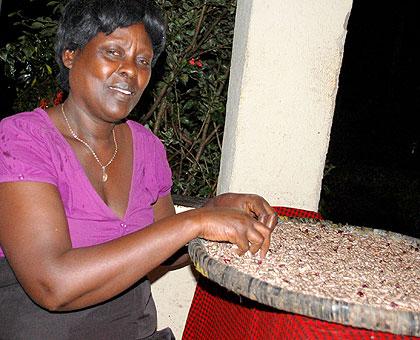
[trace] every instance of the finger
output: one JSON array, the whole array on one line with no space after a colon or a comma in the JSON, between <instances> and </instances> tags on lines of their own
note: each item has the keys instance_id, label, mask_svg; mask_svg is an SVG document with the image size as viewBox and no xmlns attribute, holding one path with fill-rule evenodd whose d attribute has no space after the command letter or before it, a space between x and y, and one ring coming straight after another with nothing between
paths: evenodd
<instances>
[{"instance_id":1,"label":"finger","mask_svg":"<svg viewBox=\"0 0 420 340\"><path fill-rule=\"evenodd\" d=\"M265 241L265 240L264 236L255 229L250 229L249 232L248 236L250 247L249 245L249 250L252 254L256 254L258 252Z\"/></svg>"},{"instance_id":2,"label":"finger","mask_svg":"<svg viewBox=\"0 0 420 340\"><path fill-rule=\"evenodd\" d=\"M238 248L235 252L239 255L241 256L245 254L249 249L250 248L250 244L248 238L244 236L238 236L234 243L236 244Z\"/></svg>"},{"instance_id":3,"label":"finger","mask_svg":"<svg viewBox=\"0 0 420 340\"><path fill-rule=\"evenodd\" d=\"M237 238L237 244L239 248L237 252L240 255L242 255L248 251L249 251L253 254L257 253L260 249L265 240L265 238L268 234L270 232L264 229L268 229L264 225L253 219L247 218L246 229L243 229L243 232L239 232ZM262 233L259 232L259 229L261 229Z\"/></svg>"},{"instance_id":4,"label":"finger","mask_svg":"<svg viewBox=\"0 0 420 340\"><path fill-rule=\"evenodd\" d=\"M265 238L263 244L261 245L260 252L260 258L265 258L269 250L270 244L270 237L266 237L268 238Z\"/></svg>"},{"instance_id":5,"label":"finger","mask_svg":"<svg viewBox=\"0 0 420 340\"><path fill-rule=\"evenodd\" d=\"M271 229L275 229L273 228L277 225L278 219L278 215L275 211L274 213L269 215L267 214L262 215L258 217L258 221L266 226Z\"/></svg>"},{"instance_id":6,"label":"finger","mask_svg":"<svg viewBox=\"0 0 420 340\"><path fill-rule=\"evenodd\" d=\"M260 222L262 222L261 218L267 218L276 212L274 210L267 201L262 197L257 195L252 195L250 203L248 207L249 211L253 213L257 218Z\"/></svg>"},{"instance_id":7,"label":"finger","mask_svg":"<svg viewBox=\"0 0 420 340\"><path fill-rule=\"evenodd\" d=\"M263 238L262 242L259 249L260 251L260 256L261 258L265 258L270 246L270 242L271 232L272 230L265 225L261 224L256 224L256 227L258 232Z\"/></svg>"},{"instance_id":8,"label":"finger","mask_svg":"<svg viewBox=\"0 0 420 340\"><path fill-rule=\"evenodd\" d=\"M259 222L265 225L267 225L267 221L269 217L268 215L264 214L263 214L259 216L258 219Z\"/></svg>"},{"instance_id":9,"label":"finger","mask_svg":"<svg viewBox=\"0 0 420 340\"><path fill-rule=\"evenodd\" d=\"M277 213L273 213L275 214L270 215L268 219L268 222L264 224L267 225L272 231L277 226L278 220L278 215Z\"/></svg>"},{"instance_id":10,"label":"finger","mask_svg":"<svg viewBox=\"0 0 420 340\"><path fill-rule=\"evenodd\" d=\"M274 209L266 200L262 198L263 200L263 205L265 210L268 215L271 215L276 213Z\"/></svg>"}]
</instances>

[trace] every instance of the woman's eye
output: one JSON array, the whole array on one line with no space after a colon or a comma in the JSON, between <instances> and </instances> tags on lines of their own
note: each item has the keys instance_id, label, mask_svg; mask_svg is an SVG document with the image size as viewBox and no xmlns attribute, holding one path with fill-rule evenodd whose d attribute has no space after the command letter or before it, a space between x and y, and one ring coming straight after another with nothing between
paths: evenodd
<instances>
[{"instance_id":1,"label":"woman's eye","mask_svg":"<svg viewBox=\"0 0 420 340\"><path fill-rule=\"evenodd\" d=\"M112 49L108 50L107 49L107 54L111 56L120 56L120 55L119 51Z\"/></svg>"},{"instance_id":2,"label":"woman's eye","mask_svg":"<svg viewBox=\"0 0 420 340\"><path fill-rule=\"evenodd\" d=\"M149 60L148 60L144 58L138 58L137 61L138 64L142 66L149 66L150 64Z\"/></svg>"}]
</instances>

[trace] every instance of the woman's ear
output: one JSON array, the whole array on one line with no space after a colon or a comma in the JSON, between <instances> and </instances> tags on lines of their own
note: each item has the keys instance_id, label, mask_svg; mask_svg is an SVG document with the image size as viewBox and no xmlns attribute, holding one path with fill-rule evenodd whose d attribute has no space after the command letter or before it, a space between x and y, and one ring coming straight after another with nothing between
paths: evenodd
<instances>
[{"instance_id":1,"label":"woman's ear","mask_svg":"<svg viewBox=\"0 0 420 340\"><path fill-rule=\"evenodd\" d=\"M67 50L64 50L62 57L63 64L69 69L71 69L76 55L76 52L77 51L65 49Z\"/></svg>"}]
</instances>

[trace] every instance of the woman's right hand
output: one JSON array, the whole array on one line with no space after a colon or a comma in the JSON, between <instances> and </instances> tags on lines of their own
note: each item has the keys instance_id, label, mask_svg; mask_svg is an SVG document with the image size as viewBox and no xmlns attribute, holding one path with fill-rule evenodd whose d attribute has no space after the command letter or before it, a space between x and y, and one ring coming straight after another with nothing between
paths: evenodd
<instances>
[{"instance_id":1,"label":"woman's right hand","mask_svg":"<svg viewBox=\"0 0 420 340\"><path fill-rule=\"evenodd\" d=\"M273 230L246 213L236 209L224 208L204 208L195 209L194 213L199 217L199 223L201 227L199 237L213 241L226 241L235 244L238 248L238 254L242 255L249 251L255 255L259 250L261 258L265 257L268 251L270 244L270 237Z\"/></svg>"}]
</instances>

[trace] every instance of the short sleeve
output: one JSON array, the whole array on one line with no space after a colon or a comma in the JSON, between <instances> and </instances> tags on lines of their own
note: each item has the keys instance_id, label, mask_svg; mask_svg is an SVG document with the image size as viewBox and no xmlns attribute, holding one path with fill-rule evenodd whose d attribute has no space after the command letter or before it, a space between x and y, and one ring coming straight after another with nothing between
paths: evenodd
<instances>
[{"instance_id":1,"label":"short sleeve","mask_svg":"<svg viewBox=\"0 0 420 340\"><path fill-rule=\"evenodd\" d=\"M50 148L48 145L48 136L47 129L33 122L31 115L20 114L3 119L0 123L0 182L32 181L41 182L46 182L57 185L56 174L55 168L50 153Z\"/></svg>"},{"instance_id":2,"label":"short sleeve","mask_svg":"<svg viewBox=\"0 0 420 340\"><path fill-rule=\"evenodd\" d=\"M166 151L161 141L156 138L155 149L155 159L156 179L158 188L158 197L166 196L171 192L172 184L172 173L169 165L167 160Z\"/></svg>"}]
</instances>

